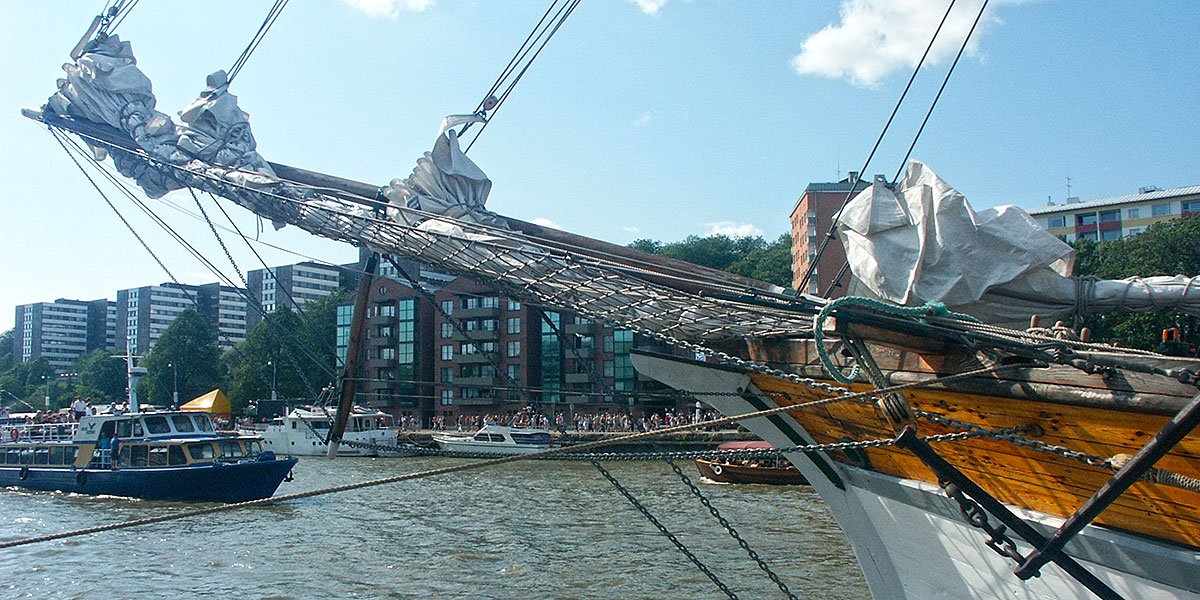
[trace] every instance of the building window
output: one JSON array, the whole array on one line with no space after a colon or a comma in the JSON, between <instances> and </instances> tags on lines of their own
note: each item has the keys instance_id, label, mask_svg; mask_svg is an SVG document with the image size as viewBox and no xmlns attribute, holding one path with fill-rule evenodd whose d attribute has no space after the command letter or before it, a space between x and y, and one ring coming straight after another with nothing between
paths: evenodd
<instances>
[{"instance_id":1,"label":"building window","mask_svg":"<svg viewBox=\"0 0 1200 600\"><path fill-rule=\"evenodd\" d=\"M1087 232L1083 232L1078 234L1078 239L1088 239L1093 241L1097 240L1097 233L1094 231L1089 231Z\"/></svg>"},{"instance_id":2,"label":"building window","mask_svg":"<svg viewBox=\"0 0 1200 600\"><path fill-rule=\"evenodd\" d=\"M441 347L441 356L442 360L452 360L454 357L454 349L453 345L448 344Z\"/></svg>"},{"instance_id":3,"label":"building window","mask_svg":"<svg viewBox=\"0 0 1200 600\"><path fill-rule=\"evenodd\" d=\"M1097 223L1097 213L1082 213L1076 215L1076 224L1081 226L1086 225L1092 225Z\"/></svg>"},{"instance_id":4,"label":"building window","mask_svg":"<svg viewBox=\"0 0 1200 600\"><path fill-rule=\"evenodd\" d=\"M499 308L499 298L496 296L486 296L481 298L480 305L483 308Z\"/></svg>"},{"instance_id":5,"label":"building window","mask_svg":"<svg viewBox=\"0 0 1200 600\"><path fill-rule=\"evenodd\" d=\"M1145 229L1140 227L1133 228L1128 228L1126 235L1131 237L1141 233Z\"/></svg>"},{"instance_id":6,"label":"building window","mask_svg":"<svg viewBox=\"0 0 1200 600\"><path fill-rule=\"evenodd\" d=\"M446 339L451 338L453 334L453 328L452 323L446 322L441 324L441 338Z\"/></svg>"},{"instance_id":7,"label":"building window","mask_svg":"<svg viewBox=\"0 0 1200 600\"><path fill-rule=\"evenodd\" d=\"M508 310L512 311L516 311L521 309L521 305L519 301L509 299L508 302Z\"/></svg>"},{"instance_id":8,"label":"building window","mask_svg":"<svg viewBox=\"0 0 1200 600\"><path fill-rule=\"evenodd\" d=\"M383 347L385 348L379 348L378 359L391 360L396 358L396 348Z\"/></svg>"},{"instance_id":9,"label":"building window","mask_svg":"<svg viewBox=\"0 0 1200 600\"><path fill-rule=\"evenodd\" d=\"M1171 213L1170 207L1170 203L1162 203L1153 205L1152 210L1152 216L1157 217L1169 216Z\"/></svg>"},{"instance_id":10,"label":"building window","mask_svg":"<svg viewBox=\"0 0 1200 600\"><path fill-rule=\"evenodd\" d=\"M1112 241L1117 240L1121 238L1121 229L1110 229L1102 232L1102 241Z\"/></svg>"},{"instance_id":11,"label":"building window","mask_svg":"<svg viewBox=\"0 0 1200 600\"><path fill-rule=\"evenodd\" d=\"M1140 208L1130 208L1126 211L1128 219L1136 219L1140 218Z\"/></svg>"},{"instance_id":12,"label":"building window","mask_svg":"<svg viewBox=\"0 0 1200 600\"><path fill-rule=\"evenodd\" d=\"M477 349L475 345L471 343L462 343L459 348L461 356L473 355L477 353Z\"/></svg>"},{"instance_id":13,"label":"building window","mask_svg":"<svg viewBox=\"0 0 1200 600\"><path fill-rule=\"evenodd\" d=\"M441 390L441 396L440 400L442 405L453 405L454 391L453 389L447 389L445 390Z\"/></svg>"},{"instance_id":14,"label":"building window","mask_svg":"<svg viewBox=\"0 0 1200 600\"><path fill-rule=\"evenodd\" d=\"M510 334L516 334L520 333L521 327L521 319L518 317L511 317L507 319L507 332Z\"/></svg>"},{"instance_id":15,"label":"building window","mask_svg":"<svg viewBox=\"0 0 1200 600\"><path fill-rule=\"evenodd\" d=\"M1120 222L1120 210L1111 210L1099 213L1099 221L1103 223L1114 222Z\"/></svg>"},{"instance_id":16,"label":"building window","mask_svg":"<svg viewBox=\"0 0 1200 600\"><path fill-rule=\"evenodd\" d=\"M454 371L453 367L444 367L440 369L440 381L443 383L452 383L454 380Z\"/></svg>"},{"instance_id":17,"label":"building window","mask_svg":"<svg viewBox=\"0 0 1200 600\"><path fill-rule=\"evenodd\" d=\"M507 344L507 357L519 357L521 352L521 341L509 341Z\"/></svg>"},{"instance_id":18,"label":"building window","mask_svg":"<svg viewBox=\"0 0 1200 600\"><path fill-rule=\"evenodd\" d=\"M392 317L396 316L396 306L392 304L384 304L377 307L377 316Z\"/></svg>"},{"instance_id":19,"label":"building window","mask_svg":"<svg viewBox=\"0 0 1200 600\"><path fill-rule=\"evenodd\" d=\"M1047 228L1050 229L1061 228L1066 226L1065 217L1060 215L1061 216L1052 216L1047 219Z\"/></svg>"},{"instance_id":20,"label":"building window","mask_svg":"<svg viewBox=\"0 0 1200 600\"><path fill-rule=\"evenodd\" d=\"M508 377L511 381L516 382L520 381L520 365L515 364L511 364L507 366L507 371Z\"/></svg>"},{"instance_id":21,"label":"building window","mask_svg":"<svg viewBox=\"0 0 1200 600\"><path fill-rule=\"evenodd\" d=\"M1181 211L1187 213L1196 212L1200 212L1200 199L1193 200L1186 200L1181 202Z\"/></svg>"},{"instance_id":22,"label":"building window","mask_svg":"<svg viewBox=\"0 0 1200 600\"><path fill-rule=\"evenodd\" d=\"M447 315L453 314L454 302L453 300L444 300L440 302L440 306L443 312Z\"/></svg>"}]
</instances>

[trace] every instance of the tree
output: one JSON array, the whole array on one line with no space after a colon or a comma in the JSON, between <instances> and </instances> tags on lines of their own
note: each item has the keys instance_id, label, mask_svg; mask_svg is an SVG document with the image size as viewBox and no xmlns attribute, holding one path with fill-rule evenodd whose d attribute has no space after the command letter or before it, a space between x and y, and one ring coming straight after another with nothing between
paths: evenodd
<instances>
[{"instance_id":1,"label":"tree","mask_svg":"<svg viewBox=\"0 0 1200 600\"><path fill-rule=\"evenodd\" d=\"M159 405L171 405L173 392L177 387L181 403L222 386L224 381L223 370L217 341L209 325L201 314L192 308L182 311L162 334L141 366L147 367L147 374L139 384L138 390L141 401Z\"/></svg>"},{"instance_id":2,"label":"tree","mask_svg":"<svg viewBox=\"0 0 1200 600\"><path fill-rule=\"evenodd\" d=\"M635 240L628 247L646 252L660 255L711 268L725 271L785 287L790 287L792 278L791 267L791 239L789 234L782 234L773 244L768 244L759 236L733 238L723 235L704 236L689 236L685 240L666 244L648 239Z\"/></svg>"},{"instance_id":3,"label":"tree","mask_svg":"<svg viewBox=\"0 0 1200 600\"><path fill-rule=\"evenodd\" d=\"M47 382L52 382L56 380L56 374L54 369L44 357L40 356L26 362L18 363L11 369L0 376L0 388L12 395L7 397L11 400L14 396L41 407L44 400Z\"/></svg>"},{"instance_id":4,"label":"tree","mask_svg":"<svg viewBox=\"0 0 1200 600\"><path fill-rule=\"evenodd\" d=\"M230 399L236 413L240 412L252 401L269 397L273 380L277 396L284 398L311 398L325 387L335 382L340 370L336 362L336 308L351 296L351 291L344 289L308 303L302 314L283 306L263 319L237 348L227 353L226 358L231 376Z\"/></svg>"},{"instance_id":5,"label":"tree","mask_svg":"<svg viewBox=\"0 0 1200 600\"><path fill-rule=\"evenodd\" d=\"M128 380L126 362L117 352L96 350L78 358L73 367L77 377L77 387L91 391L85 392L75 392L76 395L91 396L96 403L118 401L126 396Z\"/></svg>"},{"instance_id":6,"label":"tree","mask_svg":"<svg viewBox=\"0 0 1200 600\"><path fill-rule=\"evenodd\" d=\"M15 360L13 344L14 340L13 333L11 329L0 334L0 373L8 371L15 366Z\"/></svg>"},{"instance_id":7,"label":"tree","mask_svg":"<svg viewBox=\"0 0 1200 600\"><path fill-rule=\"evenodd\" d=\"M1106 242L1078 240L1073 244L1076 250L1075 276L1094 276L1103 279L1119 279L1136 276L1178 275L1200 275L1200 216L1190 216L1152 225L1139 235ZM1089 315L1084 319L1084 325L1093 329L1094 339L1116 341L1123 346L1155 350L1160 343L1162 330L1171 327L1179 328L1184 342L1194 345L1200 343L1200 329L1196 318L1165 309L1135 314L1114 312Z\"/></svg>"}]
</instances>

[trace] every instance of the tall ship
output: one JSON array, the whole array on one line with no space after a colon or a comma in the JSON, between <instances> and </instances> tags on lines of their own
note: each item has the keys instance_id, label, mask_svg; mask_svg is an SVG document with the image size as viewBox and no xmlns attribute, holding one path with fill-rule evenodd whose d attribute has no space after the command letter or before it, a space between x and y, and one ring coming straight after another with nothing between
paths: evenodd
<instances>
[{"instance_id":1,"label":"tall ship","mask_svg":"<svg viewBox=\"0 0 1200 600\"><path fill-rule=\"evenodd\" d=\"M178 411L140 412L136 394L136 381L145 368L130 367L130 412L87 415L72 423L10 423L0 428L0 486L36 490L174 501L234 503L271 497L289 475L298 460L264 449L262 437L216 432L207 413Z\"/></svg>"},{"instance_id":2,"label":"tall ship","mask_svg":"<svg viewBox=\"0 0 1200 600\"><path fill-rule=\"evenodd\" d=\"M1091 311L1172 306L1195 313L1200 305L1200 283L1188 277L1086 282L1069 276L1072 253L1016 209L972 211L966 200L919 161L912 161L902 182L877 181L846 206L838 233L849 254L853 297L829 300L506 217L484 208L492 181L461 151L459 137L472 125L486 123L497 99L489 96L475 113L450 116L410 176L381 187L267 161L257 154L247 115L238 108L223 72L209 76L207 89L174 120L155 109L148 78L137 69L130 45L98 28L82 39L53 98L25 114L57 132L74 133L154 197L187 187L226 198L273 222L492 283L503 293L534 305L569 311L687 351L693 358L634 353L638 371L704 401L785 453L829 507L849 539L873 595L879 599L1200 598L1200 400L1197 361L1088 343L1059 328L1027 327L1031 315L1052 319Z\"/></svg>"}]
</instances>

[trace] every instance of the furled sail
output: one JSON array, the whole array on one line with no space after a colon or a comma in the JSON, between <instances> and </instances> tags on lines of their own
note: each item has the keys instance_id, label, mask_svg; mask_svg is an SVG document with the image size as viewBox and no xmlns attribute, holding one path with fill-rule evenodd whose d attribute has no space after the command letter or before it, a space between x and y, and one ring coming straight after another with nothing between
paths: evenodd
<instances>
[{"instance_id":1,"label":"furled sail","mask_svg":"<svg viewBox=\"0 0 1200 600\"><path fill-rule=\"evenodd\" d=\"M993 323L1026 323L1031 315L1054 318L1108 310L1137 311L1173 307L1192 314L1200 314L1200 278L1182 276L1137 278L1109 281L1070 277L1075 250L1043 229L1024 210L1010 205L975 212L964 197L920 161L913 160L894 190L881 177L848 203L839 222L839 234L855 279L850 293L866 294L909 307L938 301L958 312L964 312Z\"/></svg>"}]
</instances>

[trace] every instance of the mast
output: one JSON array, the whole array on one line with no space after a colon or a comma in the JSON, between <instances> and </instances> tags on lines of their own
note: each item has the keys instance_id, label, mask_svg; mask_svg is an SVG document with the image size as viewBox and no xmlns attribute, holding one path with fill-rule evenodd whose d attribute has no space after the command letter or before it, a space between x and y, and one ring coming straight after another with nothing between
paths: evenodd
<instances>
[{"instance_id":1,"label":"mast","mask_svg":"<svg viewBox=\"0 0 1200 600\"><path fill-rule=\"evenodd\" d=\"M352 408L360 367L360 351L366 319L367 301L379 260L379 254L373 251L367 260L360 279L352 317L341 389L341 396L335 421L329 435L327 456L331 458L336 456Z\"/></svg>"}]
</instances>

